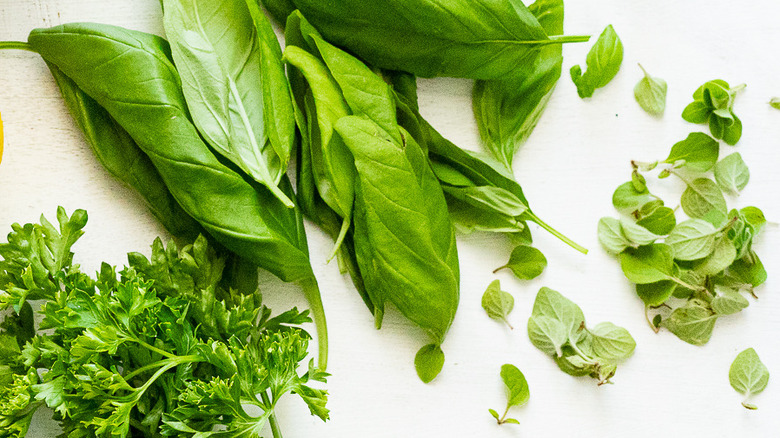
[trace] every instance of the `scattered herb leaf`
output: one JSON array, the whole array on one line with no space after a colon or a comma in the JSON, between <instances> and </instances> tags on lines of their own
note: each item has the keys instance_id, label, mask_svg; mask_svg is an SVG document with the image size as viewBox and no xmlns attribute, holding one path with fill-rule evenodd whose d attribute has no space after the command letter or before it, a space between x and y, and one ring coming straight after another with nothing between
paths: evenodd
<instances>
[{"instance_id":1,"label":"scattered herb leaf","mask_svg":"<svg viewBox=\"0 0 780 438\"><path fill-rule=\"evenodd\" d=\"M662 115L665 109L667 89L667 84L665 80L656 77L650 76L641 64L638 64L644 75L644 76L637 84L634 89L634 96L640 107L648 113L652 115L658 116Z\"/></svg>"},{"instance_id":2,"label":"scattered herb leaf","mask_svg":"<svg viewBox=\"0 0 780 438\"><path fill-rule=\"evenodd\" d=\"M496 279L488 287L482 297L482 306L485 310L490 318L506 323L509 328L514 329L507 319L508 314L512 311L514 305L514 299L512 295L500 289L500 280Z\"/></svg>"},{"instance_id":3,"label":"scattered herb leaf","mask_svg":"<svg viewBox=\"0 0 780 438\"><path fill-rule=\"evenodd\" d=\"M756 406L747 402L748 398L752 395L760 393L766 388L769 378L769 372L753 348L748 348L737 355L729 370L729 380L732 387L738 392L745 396L742 405L746 408L752 410L758 409Z\"/></svg>"},{"instance_id":4,"label":"scattered herb leaf","mask_svg":"<svg viewBox=\"0 0 780 438\"><path fill-rule=\"evenodd\" d=\"M614 29L612 25L608 25L601 34L596 42L591 48L586 58L587 70L583 73L580 65L576 65L571 68L570 73L572 80L577 87L578 94L582 98L586 98L591 97L596 89L606 86L617 74L623 59L623 45Z\"/></svg>"}]
</instances>

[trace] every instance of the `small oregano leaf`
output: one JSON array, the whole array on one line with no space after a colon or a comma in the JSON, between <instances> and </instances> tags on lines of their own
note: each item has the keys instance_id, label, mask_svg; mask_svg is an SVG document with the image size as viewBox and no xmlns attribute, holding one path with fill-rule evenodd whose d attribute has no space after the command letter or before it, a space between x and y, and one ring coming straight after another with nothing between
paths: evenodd
<instances>
[{"instance_id":1,"label":"small oregano leaf","mask_svg":"<svg viewBox=\"0 0 780 438\"><path fill-rule=\"evenodd\" d=\"M529 400L530 394L528 383L522 372L515 366L510 364L506 364L501 367L501 378L506 386L507 394L507 407L523 406Z\"/></svg>"},{"instance_id":2,"label":"small oregano leaf","mask_svg":"<svg viewBox=\"0 0 780 438\"><path fill-rule=\"evenodd\" d=\"M508 268L519 278L525 280L530 280L540 275L544 270L547 265L547 260L542 252L536 248L526 245L518 245L512 252L509 260L506 265L497 268L494 273L502 269Z\"/></svg>"},{"instance_id":3,"label":"small oregano leaf","mask_svg":"<svg viewBox=\"0 0 780 438\"><path fill-rule=\"evenodd\" d=\"M737 195L745 188L749 181L750 173L747 166L739 153L733 153L720 160L714 167L714 174L715 180L722 190L729 193Z\"/></svg>"},{"instance_id":4,"label":"small oregano leaf","mask_svg":"<svg viewBox=\"0 0 780 438\"><path fill-rule=\"evenodd\" d=\"M415 356L415 368L419 378L425 383L431 382L441 371L445 360L445 356L439 344L428 344L420 349Z\"/></svg>"},{"instance_id":5,"label":"small oregano leaf","mask_svg":"<svg viewBox=\"0 0 780 438\"><path fill-rule=\"evenodd\" d=\"M665 109L667 89L667 83L663 79L650 76L641 64L637 64L643 72L644 76L637 84L634 89L634 96L640 107L650 114L656 116L662 115Z\"/></svg>"},{"instance_id":6,"label":"small oregano leaf","mask_svg":"<svg viewBox=\"0 0 780 438\"><path fill-rule=\"evenodd\" d=\"M752 395L762 392L768 384L769 376L769 372L753 348L748 348L737 355L729 370L729 380L732 387L738 392L746 396L742 403L745 408L753 410L758 408L754 405L747 403L747 399Z\"/></svg>"},{"instance_id":7,"label":"small oregano leaf","mask_svg":"<svg viewBox=\"0 0 780 438\"><path fill-rule=\"evenodd\" d=\"M502 321L511 329L514 329L507 319L508 314L511 312L514 306L514 299L512 295L500 289L500 280L496 279L488 286L482 298L482 305L489 317L495 320Z\"/></svg>"}]
</instances>

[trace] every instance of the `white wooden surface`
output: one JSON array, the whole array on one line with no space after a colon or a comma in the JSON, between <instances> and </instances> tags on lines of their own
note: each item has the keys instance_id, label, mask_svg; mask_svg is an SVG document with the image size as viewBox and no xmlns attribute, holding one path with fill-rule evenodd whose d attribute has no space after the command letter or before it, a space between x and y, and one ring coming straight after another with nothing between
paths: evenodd
<instances>
[{"instance_id":1,"label":"white wooden surface","mask_svg":"<svg viewBox=\"0 0 780 438\"><path fill-rule=\"evenodd\" d=\"M598 246L595 230L599 217L616 214L611 205L612 190L630 177L629 159L664 159L672 144L705 127L687 124L679 116L697 85L716 78L749 85L737 100L736 111L744 122L744 134L737 148L751 169L751 182L739 199L729 199L734 206L758 205L772 221L780 221L780 113L765 103L780 92L778 2L761 0L740 4L719 0L656 1L568 0L566 33L596 35L611 22L625 45L625 58L619 76L590 100L580 100L567 74L568 67L583 62L590 44L565 46L564 74L538 128L516 158L515 170L536 213L592 251L584 257L538 230L535 243L548 257L549 267L539 279L522 283L506 273L490 274L507 259L510 247L494 235L478 234L459 238L462 278L461 307L444 347L448 359L440 377L429 386L419 382L413 368L413 356L424 337L392 312L379 332L348 279L339 275L335 264L324 264L331 243L313 227L308 227L314 267L321 284L330 330L330 422L324 423L309 415L303 403L290 396L280 406L281 425L287 437L477 437L485 436L674 437L777 436L780 425L780 354L777 337L780 321L778 226L768 228L756 247L770 273L770 280L758 290L760 299L740 314L719 320L709 345L692 347L665 331L655 335L645 324L642 304L620 271L618 263ZM13 223L34 221L42 212L52 219L57 206L88 209L90 219L85 236L76 248L76 260L88 270L96 270L102 260L122 265L126 252L144 250L163 231L133 192L118 184L101 169L69 117L45 65L34 53L3 51L0 55L0 109L5 127L5 151L0 170L0 233ZM582 306L590 324L608 320L629 329L638 343L635 355L619 368L613 385L598 388L592 379L566 376L527 340L525 326L536 291L544 285L557 289ZM161 34L158 0L0 0L0 40L23 40L32 28L76 21L97 21ZM446 136L464 147L477 148L478 140L470 106L471 81L438 79L420 81L423 114ZM760 409L751 413L740 406L741 397L728 386L728 366L739 351L754 346L773 374L766 391L753 399ZM528 406L511 412L523 424L498 427L486 409L503 409L505 400L498 372L503 363L517 364L528 378L532 395ZM635 104L631 90L641 76L637 61L669 83L666 115L658 120L647 115ZM512 331L487 318L479 303L484 288L496 277L516 298ZM296 289L265 275L263 283L265 301L278 311L305 303ZM27 436L48 437L57 434L43 411ZM658 193L679 196L681 186L670 179L657 187ZM733 151L724 144L722 155Z\"/></svg>"}]
</instances>

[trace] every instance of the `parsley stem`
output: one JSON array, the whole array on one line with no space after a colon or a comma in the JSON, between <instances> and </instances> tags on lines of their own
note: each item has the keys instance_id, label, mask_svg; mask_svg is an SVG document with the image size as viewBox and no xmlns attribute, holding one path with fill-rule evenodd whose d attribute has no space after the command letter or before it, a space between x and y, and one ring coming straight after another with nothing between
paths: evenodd
<instances>
[{"instance_id":1,"label":"parsley stem","mask_svg":"<svg viewBox=\"0 0 780 438\"><path fill-rule=\"evenodd\" d=\"M176 358L177 356L173 354L158 348L139 339L133 337L129 339L150 350L155 352L165 357L170 359L172 358Z\"/></svg>"},{"instance_id":2,"label":"parsley stem","mask_svg":"<svg viewBox=\"0 0 780 438\"><path fill-rule=\"evenodd\" d=\"M268 394L265 391L260 394L261 398L267 409L273 410L269 416L269 423L274 438L282 438L282 435L274 409Z\"/></svg>"},{"instance_id":3,"label":"parsley stem","mask_svg":"<svg viewBox=\"0 0 780 438\"><path fill-rule=\"evenodd\" d=\"M143 366L122 377L127 381L138 375L151 369L154 369L169 363L173 360L178 365L190 362L198 362L203 361L198 356L194 355L187 356L178 356L171 359L165 359Z\"/></svg>"}]
</instances>

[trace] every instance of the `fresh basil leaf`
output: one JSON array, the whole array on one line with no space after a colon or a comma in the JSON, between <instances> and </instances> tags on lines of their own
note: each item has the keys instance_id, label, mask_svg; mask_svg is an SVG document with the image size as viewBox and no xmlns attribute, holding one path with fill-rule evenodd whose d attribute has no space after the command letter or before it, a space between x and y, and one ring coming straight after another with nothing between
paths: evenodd
<instances>
[{"instance_id":1,"label":"fresh basil leaf","mask_svg":"<svg viewBox=\"0 0 780 438\"><path fill-rule=\"evenodd\" d=\"M694 345L703 345L707 343L711 337L714 326L718 316L707 304L699 300L693 299L681 307L674 309L670 316L662 321L661 326L666 328L682 340Z\"/></svg>"},{"instance_id":2,"label":"fresh basil leaf","mask_svg":"<svg viewBox=\"0 0 780 438\"><path fill-rule=\"evenodd\" d=\"M482 306L485 310L490 318L504 322L512 329L512 325L508 322L507 317L514 307L514 299L512 295L500 289L500 280L496 279L490 284L482 296Z\"/></svg>"},{"instance_id":3,"label":"fresh basil leaf","mask_svg":"<svg viewBox=\"0 0 780 438\"><path fill-rule=\"evenodd\" d=\"M708 135L700 132L690 133L687 138L673 145L670 154L664 162L675 165L675 167L684 167L693 171L700 172L705 172L711 169L717 161L719 152L719 145L717 141Z\"/></svg>"},{"instance_id":4,"label":"fresh basil leaf","mask_svg":"<svg viewBox=\"0 0 780 438\"><path fill-rule=\"evenodd\" d=\"M601 244L607 251L614 254L618 254L628 247L632 245L632 242L623 234L621 224L619 220L611 217L604 217L599 220L598 227L598 237Z\"/></svg>"},{"instance_id":5,"label":"fresh basil leaf","mask_svg":"<svg viewBox=\"0 0 780 438\"><path fill-rule=\"evenodd\" d=\"M670 246L673 250L675 259L684 261L700 259L705 257L712 253L715 247L715 242L717 231L709 222L699 219L689 219L677 225L672 231L666 239L664 243Z\"/></svg>"},{"instance_id":6,"label":"fresh basil leaf","mask_svg":"<svg viewBox=\"0 0 780 438\"><path fill-rule=\"evenodd\" d=\"M675 276L674 253L671 247L665 244L654 244L633 249L629 248L619 255L621 266L625 276L631 281L637 284L655 283L664 280L669 280Z\"/></svg>"},{"instance_id":7,"label":"fresh basil leaf","mask_svg":"<svg viewBox=\"0 0 780 438\"><path fill-rule=\"evenodd\" d=\"M444 353L439 344L428 344L420 349L415 356L415 368L419 378L425 383L429 383L436 378L441 371L442 370L445 359Z\"/></svg>"},{"instance_id":8,"label":"fresh basil leaf","mask_svg":"<svg viewBox=\"0 0 780 438\"><path fill-rule=\"evenodd\" d=\"M587 69L583 74L580 66L576 65L571 68L570 72L572 80L577 87L578 94L582 98L591 97L596 89L606 86L617 74L623 59L623 46L612 25L608 25L601 34L596 42L589 52L586 59Z\"/></svg>"},{"instance_id":9,"label":"fresh basil leaf","mask_svg":"<svg viewBox=\"0 0 780 438\"><path fill-rule=\"evenodd\" d=\"M573 302L566 298L558 292L543 286L536 295L532 312L532 317L544 316L559 321L563 326L566 331L569 341L575 343L582 339L585 335L582 329L585 319L581 309Z\"/></svg>"},{"instance_id":10,"label":"fresh basil leaf","mask_svg":"<svg viewBox=\"0 0 780 438\"><path fill-rule=\"evenodd\" d=\"M653 307L661 306L663 304L670 298L677 287L677 283L670 280L664 280L653 283L636 284L636 290L637 294L646 306Z\"/></svg>"},{"instance_id":11,"label":"fresh basil leaf","mask_svg":"<svg viewBox=\"0 0 780 438\"><path fill-rule=\"evenodd\" d=\"M502 269L509 269L519 278L525 280L530 280L540 275L544 270L547 265L547 260L541 251L533 247L525 245L519 245L514 248L506 265L496 269L494 273Z\"/></svg>"},{"instance_id":12,"label":"fresh basil leaf","mask_svg":"<svg viewBox=\"0 0 780 438\"><path fill-rule=\"evenodd\" d=\"M737 290L723 286L715 285L715 296L710 303L716 314L723 315L728 315L740 312L744 308L748 307L749 301Z\"/></svg>"},{"instance_id":13,"label":"fresh basil leaf","mask_svg":"<svg viewBox=\"0 0 780 438\"><path fill-rule=\"evenodd\" d=\"M656 199L647 189L639 191L635 187L633 183L630 181L619 186L613 194L612 203L617 210L624 213L630 213L640 208L647 203Z\"/></svg>"},{"instance_id":14,"label":"fresh basil leaf","mask_svg":"<svg viewBox=\"0 0 780 438\"><path fill-rule=\"evenodd\" d=\"M644 245L649 245L656 242L655 241L661 237L654 234L645 228L630 220L625 218L620 218L620 224L623 234L632 244L631 246L636 247Z\"/></svg>"},{"instance_id":15,"label":"fresh basil leaf","mask_svg":"<svg viewBox=\"0 0 780 438\"><path fill-rule=\"evenodd\" d=\"M636 346L636 343L630 334L625 328L619 327L610 322L603 322L588 330L592 336L591 342L594 356L609 360L622 360L630 357L633 353Z\"/></svg>"},{"instance_id":16,"label":"fresh basil leaf","mask_svg":"<svg viewBox=\"0 0 780 438\"><path fill-rule=\"evenodd\" d=\"M715 182L707 178L698 178L688 185L681 198L681 205L684 211L689 217L703 219L709 222L716 227L721 226L725 221L727 217L727 205L722 193Z\"/></svg>"},{"instance_id":17,"label":"fresh basil leaf","mask_svg":"<svg viewBox=\"0 0 780 438\"><path fill-rule=\"evenodd\" d=\"M562 56L562 49L560 45L548 45L540 50L534 61L523 64L503 78L487 81L479 80L475 82L472 101L474 112L482 142L490 152L510 170L513 158L517 151L530 135L538 122L551 96L561 74ZM529 10L537 19L547 35L559 35L563 33L564 4L562 0L538 0L529 6Z\"/></svg>"},{"instance_id":18,"label":"fresh basil leaf","mask_svg":"<svg viewBox=\"0 0 780 438\"><path fill-rule=\"evenodd\" d=\"M280 55L264 45L275 44L278 52L278 42L273 35L273 42L259 37L245 0L164 0L164 13L163 22L176 66L182 79L182 89L194 123L209 145L263 185L291 209L294 203L277 187L287 167L294 141L293 109L289 97L289 89L284 76ZM266 106L265 92L277 91L273 106ZM270 131L284 127L282 136L270 136ZM258 78L266 88L257 86ZM267 20L261 13L258 19ZM274 126L265 126L270 121Z\"/></svg>"},{"instance_id":19,"label":"fresh basil leaf","mask_svg":"<svg viewBox=\"0 0 780 438\"><path fill-rule=\"evenodd\" d=\"M749 170L739 153L733 153L720 160L714 167L714 174L715 180L722 190L738 195L748 184L750 176Z\"/></svg>"},{"instance_id":20,"label":"fresh basil leaf","mask_svg":"<svg viewBox=\"0 0 780 438\"><path fill-rule=\"evenodd\" d=\"M501 377L506 387L507 393L507 407L518 407L524 405L529 400L530 394L528 383L524 375L516 366L510 364L506 364L501 367Z\"/></svg>"},{"instance_id":21,"label":"fresh basil leaf","mask_svg":"<svg viewBox=\"0 0 780 438\"><path fill-rule=\"evenodd\" d=\"M752 395L762 392L767 386L769 379L769 372L753 348L748 348L737 355L729 370L729 380L732 387L738 392L746 396L742 403L745 408L753 410L758 408L754 405L747 403L747 399Z\"/></svg>"},{"instance_id":22,"label":"fresh basil leaf","mask_svg":"<svg viewBox=\"0 0 780 438\"><path fill-rule=\"evenodd\" d=\"M637 84L634 89L634 96L640 107L650 114L657 116L662 115L665 109L667 89L667 83L663 79L651 76L647 72L641 64L638 65L643 72L644 76Z\"/></svg>"},{"instance_id":23,"label":"fresh basil leaf","mask_svg":"<svg viewBox=\"0 0 780 438\"><path fill-rule=\"evenodd\" d=\"M458 1L442 3L410 1L394 2L366 2L362 0L343 0L337 3L329 3L318 0L292 0L300 11L323 35L327 40L350 51L368 63L383 69L406 71L422 77L447 76L480 79L494 79L510 75L520 66L532 62L539 50L550 44L572 41L587 41L582 37L557 37L549 38L535 17L522 3L509 1L483 2Z\"/></svg>"}]
</instances>

